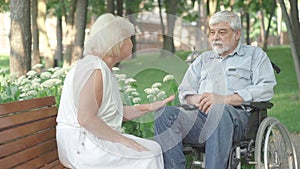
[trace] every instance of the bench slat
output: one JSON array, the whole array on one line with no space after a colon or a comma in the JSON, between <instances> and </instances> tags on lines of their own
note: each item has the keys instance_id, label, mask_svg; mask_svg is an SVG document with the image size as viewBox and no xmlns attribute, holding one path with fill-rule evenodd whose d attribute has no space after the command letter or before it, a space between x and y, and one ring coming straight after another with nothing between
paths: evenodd
<instances>
[{"instance_id":1,"label":"bench slat","mask_svg":"<svg viewBox=\"0 0 300 169\"><path fill-rule=\"evenodd\" d=\"M46 166L54 165L56 162L55 162L57 159L57 153L58 153L56 149L53 150L38 157L23 164L15 168L15 169L19 169L36 168L40 168ZM57 165L60 163L56 164ZM54 164L52 164L53 162Z\"/></svg>"},{"instance_id":2,"label":"bench slat","mask_svg":"<svg viewBox=\"0 0 300 169\"><path fill-rule=\"evenodd\" d=\"M57 108L55 107L46 107L46 108L34 110L34 111L20 113L9 116L2 117L2 119L0 116L0 131L8 128L11 127L35 121L41 119L45 118L50 117L56 116L57 112Z\"/></svg>"},{"instance_id":3,"label":"bench slat","mask_svg":"<svg viewBox=\"0 0 300 169\"><path fill-rule=\"evenodd\" d=\"M56 133L55 128L51 128L53 129L45 130L36 134L25 137L6 144L0 145L0 158L2 158L8 155L10 155L17 152L22 151L29 148L33 147L35 145L39 144L48 140L55 139Z\"/></svg>"},{"instance_id":4,"label":"bench slat","mask_svg":"<svg viewBox=\"0 0 300 169\"><path fill-rule=\"evenodd\" d=\"M45 167L41 167L41 169L66 169L66 167L65 167L61 164L59 160L55 160L57 161L53 161L53 162L49 164L44 166Z\"/></svg>"},{"instance_id":5,"label":"bench slat","mask_svg":"<svg viewBox=\"0 0 300 169\"><path fill-rule=\"evenodd\" d=\"M0 104L0 116L3 115L21 111L34 109L37 108L50 106L55 105L55 98L52 96L47 96L49 97L38 98L27 100L20 101L7 103L3 104Z\"/></svg>"},{"instance_id":6,"label":"bench slat","mask_svg":"<svg viewBox=\"0 0 300 169\"><path fill-rule=\"evenodd\" d=\"M24 125L1 131L0 132L0 144L2 144L5 142L11 141L15 139L21 138L27 135L43 130L54 127L56 124L56 117L51 117L46 119L45 119L30 123Z\"/></svg>"},{"instance_id":7,"label":"bench slat","mask_svg":"<svg viewBox=\"0 0 300 169\"><path fill-rule=\"evenodd\" d=\"M17 166L33 159L41 155L46 152L48 152L57 148L56 140L54 139L49 141L35 146L27 150L23 151L20 152L1 159L0 160L1 167L6 168L11 168Z\"/></svg>"}]
</instances>

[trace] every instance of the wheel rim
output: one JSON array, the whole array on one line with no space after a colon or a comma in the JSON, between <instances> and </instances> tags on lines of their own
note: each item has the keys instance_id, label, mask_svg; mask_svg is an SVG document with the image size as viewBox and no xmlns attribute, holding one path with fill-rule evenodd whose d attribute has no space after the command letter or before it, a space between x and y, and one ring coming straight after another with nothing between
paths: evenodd
<instances>
[{"instance_id":1,"label":"wheel rim","mask_svg":"<svg viewBox=\"0 0 300 169\"><path fill-rule=\"evenodd\" d=\"M256 169L271 169L276 168L282 169L280 168L288 169L292 168L293 169L297 169L297 161L295 149L288 132L286 128L275 118L271 117L266 117L268 118L264 119L259 128L256 139L255 152L255 159L257 163Z\"/></svg>"}]
</instances>

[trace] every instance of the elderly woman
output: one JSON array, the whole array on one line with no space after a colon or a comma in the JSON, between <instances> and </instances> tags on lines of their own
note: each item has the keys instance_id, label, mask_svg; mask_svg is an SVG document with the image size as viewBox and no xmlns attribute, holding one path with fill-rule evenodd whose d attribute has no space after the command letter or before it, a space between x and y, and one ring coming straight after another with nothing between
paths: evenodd
<instances>
[{"instance_id":1,"label":"elderly woman","mask_svg":"<svg viewBox=\"0 0 300 169\"><path fill-rule=\"evenodd\" d=\"M129 169L136 168L151 168L158 169L163 168L163 162L161 148L155 141L136 137L131 135L121 133L121 124L123 120L130 120L143 115L148 112L157 110L174 99L174 95L162 101L155 102L151 104L144 104L136 106L123 106L117 84L117 80L112 71L113 66L131 54L132 44L130 38L134 33L134 27L130 22L123 18L114 16L111 14L104 14L98 18L92 27L90 34L87 39L83 53L84 57L70 71L65 80L61 98L57 120L57 139L58 151L60 160L66 167L82 169L117 168Z\"/></svg>"}]
</instances>

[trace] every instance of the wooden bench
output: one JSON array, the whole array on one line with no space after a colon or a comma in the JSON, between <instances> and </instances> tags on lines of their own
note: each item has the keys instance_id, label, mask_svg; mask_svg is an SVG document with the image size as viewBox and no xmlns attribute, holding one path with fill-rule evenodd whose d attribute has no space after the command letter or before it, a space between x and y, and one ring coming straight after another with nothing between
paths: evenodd
<instances>
[{"instance_id":1,"label":"wooden bench","mask_svg":"<svg viewBox=\"0 0 300 169\"><path fill-rule=\"evenodd\" d=\"M0 168L3 169L11 168L30 169L43 168L47 169L49 168L58 169L65 168L60 162L58 158L56 139L56 132L55 128L56 124L56 118L58 110L55 104L55 99L52 95L48 97L39 98L2 104L0 104Z\"/></svg>"}]
</instances>

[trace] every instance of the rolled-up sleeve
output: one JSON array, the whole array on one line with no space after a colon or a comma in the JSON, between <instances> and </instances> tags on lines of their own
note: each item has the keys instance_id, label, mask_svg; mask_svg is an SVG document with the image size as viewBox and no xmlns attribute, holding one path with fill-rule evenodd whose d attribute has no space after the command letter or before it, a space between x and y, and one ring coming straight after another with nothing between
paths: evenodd
<instances>
[{"instance_id":1,"label":"rolled-up sleeve","mask_svg":"<svg viewBox=\"0 0 300 169\"><path fill-rule=\"evenodd\" d=\"M186 101L185 96L198 93L199 85L199 81L201 77L200 71L202 66L200 59L201 58L197 58L189 67L186 72L180 85L179 86L178 90L179 92L179 99L182 104L186 103Z\"/></svg>"}]
</instances>

